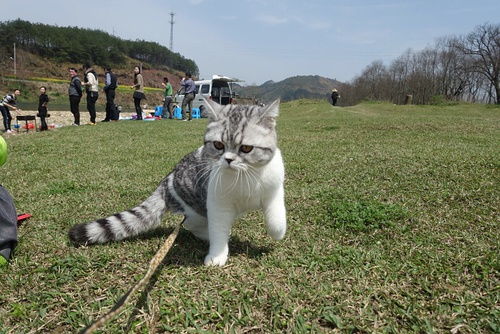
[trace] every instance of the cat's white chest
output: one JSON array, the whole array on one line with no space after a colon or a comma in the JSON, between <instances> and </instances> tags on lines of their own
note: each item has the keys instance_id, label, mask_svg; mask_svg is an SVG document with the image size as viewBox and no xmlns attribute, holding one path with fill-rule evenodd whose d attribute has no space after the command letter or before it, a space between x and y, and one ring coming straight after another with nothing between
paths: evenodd
<instances>
[{"instance_id":1,"label":"cat's white chest","mask_svg":"<svg viewBox=\"0 0 500 334\"><path fill-rule=\"evenodd\" d=\"M239 174L228 171L212 181L212 187L209 188L208 200L216 200L221 205L228 207L233 207L236 211L241 212L259 208L264 190L260 180L257 181L255 175Z\"/></svg>"}]
</instances>

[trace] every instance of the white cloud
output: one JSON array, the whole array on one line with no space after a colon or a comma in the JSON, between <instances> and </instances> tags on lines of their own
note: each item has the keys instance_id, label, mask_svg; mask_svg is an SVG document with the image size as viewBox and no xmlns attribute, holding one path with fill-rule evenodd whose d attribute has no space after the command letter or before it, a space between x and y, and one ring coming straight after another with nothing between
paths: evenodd
<instances>
[{"instance_id":1,"label":"white cloud","mask_svg":"<svg viewBox=\"0 0 500 334\"><path fill-rule=\"evenodd\" d=\"M289 21L287 18L279 17L271 15L261 15L257 17L257 20L266 24L273 25L283 24L288 22Z\"/></svg>"},{"instance_id":2,"label":"white cloud","mask_svg":"<svg viewBox=\"0 0 500 334\"><path fill-rule=\"evenodd\" d=\"M313 30L326 30L332 27L332 23L324 21L308 20L304 20L303 18L295 16L296 17L281 17L270 15L265 14L257 17L257 20L263 23L270 25L277 25L289 23L297 23L302 26L308 29Z\"/></svg>"}]
</instances>

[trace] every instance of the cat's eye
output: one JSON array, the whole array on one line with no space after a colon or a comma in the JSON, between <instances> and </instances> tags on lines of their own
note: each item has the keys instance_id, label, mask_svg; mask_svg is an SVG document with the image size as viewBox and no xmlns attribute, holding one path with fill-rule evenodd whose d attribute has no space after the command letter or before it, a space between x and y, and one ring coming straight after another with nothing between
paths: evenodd
<instances>
[{"instance_id":1,"label":"cat's eye","mask_svg":"<svg viewBox=\"0 0 500 334\"><path fill-rule=\"evenodd\" d=\"M222 142L218 141L214 141L213 143L214 147L218 150L220 150L224 149L224 144Z\"/></svg>"},{"instance_id":2,"label":"cat's eye","mask_svg":"<svg viewBox=\"0 0 500 334\"><path fill-rule=\"evenodd\" d=\"M252 151L254 147L249 145L243 145L240 147L240 151L244 153L248 153Z\"/></svg>"}]
</instances>

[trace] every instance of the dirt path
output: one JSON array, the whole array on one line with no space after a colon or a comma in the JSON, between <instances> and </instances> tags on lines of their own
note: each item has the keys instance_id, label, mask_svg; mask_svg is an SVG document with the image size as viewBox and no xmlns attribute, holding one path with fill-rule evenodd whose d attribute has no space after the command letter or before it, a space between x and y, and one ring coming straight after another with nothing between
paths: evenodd
<instances>
[{"instance_id":1,"label":"dirt path","mask_svg":"<svg viewBox=\"0 0 500 334\"><path fill-rule=\"evenodd\" d=\"M56 130L59 128L66 126L71 126L74 120L73 116L70 111L49 111L50 117L46 119L48 125L50 130ZM36 115L38 113L35 111L31 111L23 110L19 112L11 111L11 113L13 118L12 123L12 127L14 132L11 134L3 133L4 136L17 135L23 135L29 133L35 133L35 131L31 130L27 133L24 127L26 121L19 121L19 125L21 126L18 133L14 127L16 123L16 116ZM80 111L81 124L83 125L89 123L89 115L87 111ZM96 121L99 122L104 119L105 115L104 113L97 113L97 117ZM127 112L120 113L120 117L131 117L133 113ZM38 127L40 127L40 120L37 116L36 122ZM145 113L153 112L153 110L148 110L144 109ZM33 123L30 120L29 123Z\"/></svg>"}]
</instances>

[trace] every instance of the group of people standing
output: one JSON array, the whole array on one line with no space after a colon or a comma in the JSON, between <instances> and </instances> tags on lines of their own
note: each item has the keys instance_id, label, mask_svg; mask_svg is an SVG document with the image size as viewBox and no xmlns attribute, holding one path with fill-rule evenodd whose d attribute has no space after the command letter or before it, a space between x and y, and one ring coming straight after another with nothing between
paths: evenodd
<instances>
[{"instance_id":1,"label":"group of people standing","mask_svg":"<svg viewBox=\"0 0 500 334\"><path fill-rule=\"evenodd\" d=\"M78 74L78 69L73 67L69 69L69 74L71 78L68 91L71 112L74 118L73 125L80 126L80 114L79 105L84 93L86 94L86 103L89 114L89 124L96 125L96 103L99 96L98 75L89 63L83 66L84 73L82 82ZM117 121L119 118L119 110L115 104L116 90L118 86L117 75L113 73L111 67L105 67L105 81L104 92L106 96L106 115L102 122ZM182 102L182 120L187 121L192 119L191 111L192 109L192 104L196 94L196 87L194 82L190 73L186 73L180 82L181 88L179 91L184 91L184 98ZM15 111L19 110L16 105L17 98L21 93L20 89L15 89L12 94L8 94L0 100L0 111L3 117L3 123L6 133L12 133L11 125L12 119L11 110ZM146 98L144 91L144 79L139 66L134 66L134 80L131 88L134 89L133 98L137 120L143 120L143 111L141 105L141 101ZM168 78L164 77L162 84L164 88L164 101L162 118L166 118L173 119L174 97L174 90ZM46 86L41 86L40 92L37 116L41 118L41 131L48 130L46 118L50 116L47 108L49 101Z\"/></svg>"},{"instance_id":2,"label":"group of people standing","mask_svg":"<svg viewBox=\"0 0 500 334\"><path fill-rule=\"evenodd\" d=\"M75 68L70 68L69 72L71 79L68 89L68 93L70 102L70 110L74 117L73 125L78 126L80 125L80 119L79 104L83 95L83 91L85 90L86 96L87 108L90 118L89 124L94 125L96 124L96 102L99 96L98 81L98 76L92 67L88 64L83 66L84 72L84 79L83 84L78 76L78 70ZM115 91L117 87L117 76L113 73L111 68L107 67L105 70L105 82L104 91L106 95L106 115L104 121L102 122L117 121L119 116L114 100L116 95Z\"/></svg>"},{"instance_id":3,"label":"group of people standing","mask_svg":"<svg viewBox=\"0 0 500 334\"><path fill-rule=\"evenodd\" d=\"M87 96L87 109L90 115L90 124L95 125L95 106L98 96L98 80L96 72L88 65L84 65L84 83L79 79L77 69L73 68L69 69L71 80L68 90L71 111L74 116L74 125L80 125L79 103L83 94L82 85L84 86ZM106 116L103 122L113 121L118 120L119 114L114 102L117 85L117 77L109 67L105 69L105 82L104 91L106 95ZM186 73L186 77L182 78L180 83L184 93L184 99L182 105L182 120L192 120L191 113L192 105L196 92L195 84L190 73ZM144 79L139 66L134 66L134 79L131 88L134 89L133 98L135 110L137 115L136 120L143 120L143 111L141 105L142 100L146 98L144 90ZM165 88L164 95L164 107L162 117L172 119L173 115L174 90L167 77L165 77L161 85Z\"/></svg>"}]
</instances>

